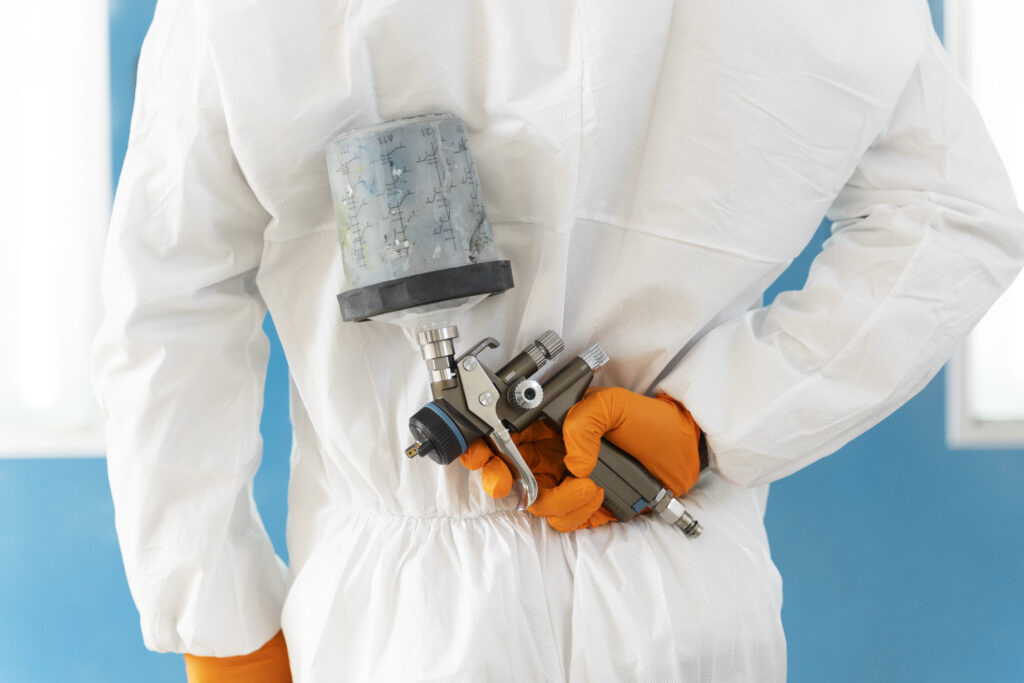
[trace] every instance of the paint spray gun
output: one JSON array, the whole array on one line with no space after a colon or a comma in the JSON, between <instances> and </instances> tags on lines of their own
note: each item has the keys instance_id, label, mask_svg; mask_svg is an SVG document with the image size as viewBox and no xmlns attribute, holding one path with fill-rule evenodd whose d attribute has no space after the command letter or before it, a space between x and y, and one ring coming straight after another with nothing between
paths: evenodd
<instances>
[{"instance_id":1,"label":"paint spray gun","mask_svg":"<svg viewBox=\"0 0 1024 683\"><path fill-rule=\"evenodd\" d=\"M610 360L599 344L593 344L541 384L530 377L565 349L561 337L549 330L495 372L488 368L479 357L482 352L499 346L495 339L487 338L456 359L454 353L455 328L447 327L421 331L417 337L430 370L433 400L410 418L410 429L417 441L405 451L408 457L425 456L444 466L454 461L475 438L488 437L501 458L517 476L521 510L533 503L538 494L536 480L513 441L510 432L520 432L539 418L561 428L569 409L583 398L596 370ZM589 477L605 491L603 505L620 521L627 521L648 508L692 537L699 536L703 528L688 512L685 506L636 460L609 442L602 439L597 464Z\"/></svg>"},{"instance_id":2,"label":"paint spray gun","mask_svg":"<svg viewBox=\"0 0 1024 683\"><path fill-rule=\"evenodd\" d=\"M582 398L596 371L610 360L598 343L592 345L540 383L533 376L564 351L564 342L554 331L547 331L495 372L480 356L500 344L488 337L457 357L455 315L514 285L509 261L499 260L481 199L481 190L463 122L452 115L436 114L397 120L342 134L329 143L326 154L348 288L338 296L344 321L380 320L398 324L414 333L428 370L432 399L408 421L415 441L406 451L407 457L427 457L444 466L452 463L476 438L487 438L514 475L521 510L536 502L538 483L511 436L541 418L560 429L570 408ZM692 538L703 530L681 502L634 458L604 439L591 478L605 493L603 506L620 521L628 521L648 508Z\"/></svg>"}]
</instances>

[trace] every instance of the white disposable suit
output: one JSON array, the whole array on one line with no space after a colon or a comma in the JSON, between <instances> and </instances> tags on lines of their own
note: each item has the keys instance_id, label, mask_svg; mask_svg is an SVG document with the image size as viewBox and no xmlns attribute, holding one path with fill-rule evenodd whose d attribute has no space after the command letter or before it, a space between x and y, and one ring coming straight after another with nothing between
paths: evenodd
<instances>
[{"instance_id":1,"label":"white disposable suit","mask_svg":"<svg viewBox=\"0 0 1024 683\"><path fill-rule=\"evenodd\" d=\"M924 385L1018 270L1024 257L1024 226L1003 167L932 29L925 3L878 0L522 1L510 2L161 0L142 52L129 148L115 203L103 278L106 314L95 352L96 383L109 419L109 471L127 574L149 648L221 656L251 652L283 627L296 681L784 681L780 578L771 560L763 522L768 483L823 457L882 419ZM448 111L465 120L499 251L512 263L516 286L458 317L461 350L489 335L503 344L489 356L497 366L549 327L564 335L569 355L599 341L613 360L598 374L598 383L668 393L685 403L707 435L712 461L687 503L706 531L697 541L649 518L564 535L482 491L476 472L403 456L409 416L429 399L428 377L418 350L397 326L342 322L336 298L345 282L324 158L326 144L338 133L398 117ZM268 345L260 326L269 308L289 362L294 435L288 528L290 569L276 558L253 502L252 478L262 455L258 430ZM760 295L806 245L827 211L835 227L804 288L761 308Z\"/></svg>"}]
</instances>

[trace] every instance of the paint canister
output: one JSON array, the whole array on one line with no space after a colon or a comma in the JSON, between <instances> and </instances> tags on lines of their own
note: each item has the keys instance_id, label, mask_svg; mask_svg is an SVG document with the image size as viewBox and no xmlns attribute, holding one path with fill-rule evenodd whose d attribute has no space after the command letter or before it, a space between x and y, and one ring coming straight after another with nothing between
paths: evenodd
<instances>
[{"instance_id":1,"label":"paint canister","mask_svg":"<svg viewBox=\"0 0 1024 683\"><path fill-rule=\"evenodd\" d=\"M328 143L326 157L347 289L338 295L344 321L383 320L402 323L471 306L488 295L509 289L513 284L510 263L500 259L483 203L481 186L471 152L465 123L451 114L432 114L394 120L342 133Z\"/></svg>"}]
</instances>

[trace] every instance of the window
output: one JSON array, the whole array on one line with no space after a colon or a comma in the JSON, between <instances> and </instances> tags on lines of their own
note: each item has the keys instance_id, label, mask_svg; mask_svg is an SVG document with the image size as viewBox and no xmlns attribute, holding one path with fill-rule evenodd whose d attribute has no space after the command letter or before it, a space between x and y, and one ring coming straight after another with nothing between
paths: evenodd
<instances>
[{"instance_id":1,"label":"window","mask_svg":"<svg viewBox=\"0 0 1024 683\"><path fill-rule=\"evenodd\" d=\"M5 95L0 120L0 304L3 323L0 338L0 455L95 455L103 452L98 409L92 394L88 368L89 346L100 315L98 271L110 204L110 149L108 23L107 0L60 0L45 3L9 2L0 4L0 85Z\"/></svg>"},{"instance_id":2,"label":"window","mask_svg":"<svg viewBox=\"0 0 1024 683\"><path fill-rule=\"evenodd\" d=\"M960 447L1024 446L1024 278L1018 278L1012 287L995 305L972 333L950 365L947 390L947 436L951 446ZM1024 62L1024 44L1018 34L1024 26L1024 5L1004 0L946 0L946 43L963 78L978 105L1006 166L1019 199L1024 191L1024 110L1024 89L1020 85L1020 69Z\"/></svg>"}]
</instances>

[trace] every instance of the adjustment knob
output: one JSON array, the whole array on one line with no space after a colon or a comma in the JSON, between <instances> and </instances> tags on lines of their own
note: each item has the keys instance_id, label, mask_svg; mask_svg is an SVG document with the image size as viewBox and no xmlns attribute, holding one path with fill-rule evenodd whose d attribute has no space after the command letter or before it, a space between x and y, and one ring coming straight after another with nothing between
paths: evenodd
<instances>
[{"instance_id":1,"label":"adjustment knob","mask_svg":"<svg viewBox=\"0 0 1024 683\"><path fill-rule=\"evenodd\" d=\"M552 330L547 330L534 343L543 348L547 359L553 358L562 352L565 347L564 342L561 337Z\"/></svg>"},{"instance_id":2,"label":"adjustment knob","mask_svg":"<svg viewBox=\"0 0 1024 683\"><path fill-rule=\"evenodd\" d=\"M520 381L511 387L508 398L510 403L517 408L524 410L530 410L539 406L543 399L543 390L541 386L537 381L530 379L525 379Z\"/></svg>"},{"instance_id":3,"label":"adjustment knob","mask_svg":"<svg viewBox=\"0 0 1024 683\"><path fill-rule=\"evenodd\" d=\"M542 368L548 360L553 358L563 351L565 347L562 338L552 330L548 330L535 340L535 342L527 347L525 351L536 365L538 369Z\"/></svg>"}]
</instances>

